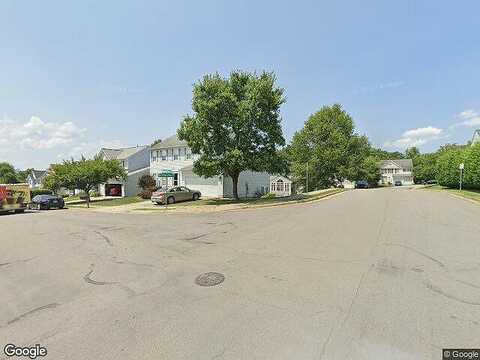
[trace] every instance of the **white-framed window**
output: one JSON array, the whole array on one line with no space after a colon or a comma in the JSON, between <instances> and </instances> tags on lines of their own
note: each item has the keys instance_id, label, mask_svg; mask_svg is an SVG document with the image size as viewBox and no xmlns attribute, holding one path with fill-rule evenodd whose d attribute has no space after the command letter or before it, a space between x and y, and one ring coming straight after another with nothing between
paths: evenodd
<instances>
[{"instance_id":1,"label":"white-framed window","mask_svg":"<svg viewBox=\"0 0 480 360\"><path fill-rule=\"evenodd\" d=\"M284 183L282 179L278 179L276 183L277 191L282 192L284 191Z\"/></svg>"},{"instance_id":2,"label":"white-framed window","mask_svg":"<svg viewBox=\"0 0 480 360\"><path fill-rule=\"evenodd\" d=\"M173 150L173 160L179 160L179 155L180 149L178 148L174 149Z\"/></svg>"}]
</instances>

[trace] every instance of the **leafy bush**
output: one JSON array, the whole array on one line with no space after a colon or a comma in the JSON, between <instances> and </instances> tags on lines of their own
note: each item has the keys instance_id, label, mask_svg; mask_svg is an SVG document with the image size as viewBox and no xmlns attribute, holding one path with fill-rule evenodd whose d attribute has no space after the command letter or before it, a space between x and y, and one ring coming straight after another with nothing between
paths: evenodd
<instances>
[{"instance_id":1,"label":"leafy bush","mask_svg":"<svg viewBox=\"0 0 480 360\"><path fill-rule=\"evenodd\" d=\"M137 195L143 199L150 199L152 195L153 190L151 189L147 189L143 190Z\"/></svg>"},{"instance_id":2,"label":"leafy bush","mask_svg":"<svg viewBox=\"0 0 480 360\"><path fill-rule=\"evenodd\" d=\"M276 197L275 193L270 192L266 194L260 197L263 199L272 199Z\"/></svg>"},{"instance_id":3,"label":"leafy bush","mask_svg":"<svg viewBox=\"0 0 480 360\"><path fill-rule=\"evenodd\" d=\"M458 148L446 148L441 151L437 159L437 163L436 172L437 181L440 185L448 187L459 187L459 166L465 159L465 150Z\"/></svg>"},{"instance_id":4,"label":"leafy bush","mask_svg":"<svg viewBox=\"0 0 480 360\"><path fill-rule=\"evenodd\" d=\"M138 186L143 190L147 190L154 191L152 190L156 187L156 183L154 178L150 175L146 175L148 174L141 176L138 181Z\"/></svg>"},{"instance_id":5,"label":"leafy bush","mask_svg":"<svg viewBox=\"0 0 480 360\"><path fill-rule=\"evenodd\" d=\"M52 191L51 191L47 189L34 189L32 190L31 191L31 197L33 198L34 196L41 195L49 195L53 194Z\"/></svg>"},{"instance_id":6,"label":"leafy bush","mask_svg":"<svg viewBox=\"0 0 480 360\"><path fill-rule=\"evenodd\" d=\"M480 189L480 143L476 144L476 145L469 147L465 150L464 159L465 166L464 175L464 184L466 188Z\"/></svg>"}]
</instances>

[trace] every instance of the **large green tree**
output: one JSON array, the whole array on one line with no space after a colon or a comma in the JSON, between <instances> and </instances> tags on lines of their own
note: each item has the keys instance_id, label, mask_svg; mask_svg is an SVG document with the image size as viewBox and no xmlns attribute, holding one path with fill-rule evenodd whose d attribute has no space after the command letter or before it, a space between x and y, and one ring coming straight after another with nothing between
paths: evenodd
<instances>
[{"instance_id":1,"label":"large green tree","mask_svg":"<svg viewBox=\"0 0 480 360\"><path fill-rule=\"evenodd\" d=\"M200 176L209 177L223 174L232 178L233 184L233 196L238 199L238 179L241 172L246 170L257 171L265 171L273 173L282 172L285 163L279 153L279 149L285 144L281 126L280 107L285 102L284 91L276 85L276 79L273 73L264 72L260 74L235 71L226 78L217 74L207 75L200 81L194 85L192 105L193 115L184 118L178 131L179 139L186 140L193 153L200 155L194 164L194 172Z\"/></svg>"},{"instance_id":2,"label":"large green tree","mask_svg":"<svg viewBox=\"0 0 480 360\"><path fill-rule=\"evenodd\" d=\"M16 183L18 182L17 175L15 168L10 164L6 162L1 162L0 165L0 184L3 183L3 184L8 183Z\"/></svg>"},{"instance_id":3,"label":"large green tree","mask_svg":"<svg viewBox=\"0 0 480 360\"><path fill-rule=\"evenodd\" d=\"M464 178L464 182L466 188L480 189L480 142L474 145L466 148L464 156L465 163Z\"/></svg>"},{"instance_id":4,"label":"large green tree","mask_svg":"<svg viewBox=\"0 0 480 360\"><path fill-rule=\"evenodd\" d=\"M425 154L421 154L413 158L413 172L414 178L416 183L423 183L423 182L436 179L437 167L436 163L438 155L437 153L427 153Z\"/></svg>"},{"instance_id":5,"label":"large green tree","mask_svg":"<svg viewBox=\"0 0 480 360\"><path fill-rule=\"evenodd\" d=\"M69 160L65 161L61 164L56 164L52 165L50 173L44 180L44 185L51 190L56 190L61 187L83 190L86 195L87 208L89 207L90 199L90 192L96 188L101 184L105 183L110 179L126 179L126 172L122 165L116 160L104 160L99 157L92 159L86 159L82 157L80 160Z\"/></svg>"},{"instance_id":6,"label":"large green tree","mask_svg":"<svg viewBox=\"0 0 480 360\"><path fill-rule=\"evenodd\" d=\"M445 186L454 188L459 186L459 165L465 161L465 152L464 148L456 146L445 146L439 150L437 159L436 164L436 179L439 184Z\"/></svg>"},{"instance_id":7,"label":"large green tree","mask_svg":"<svg viewBox=\"0 0 480 360\"><path fill-rule=\"evenodd\" d=\"M354 124L350 115L342 109L341 105L335 104L331 106L324 106L317 112L309 117L303 128L294 134L289 151L291 163L291 171L295 179L303 184L306 179L308 170L308 189L314 189L329 186L335 181L345 179L358 180L362 173L363 162L370 154L371 148L367 138L356 134Z\"/></svg>"}]
</instances>

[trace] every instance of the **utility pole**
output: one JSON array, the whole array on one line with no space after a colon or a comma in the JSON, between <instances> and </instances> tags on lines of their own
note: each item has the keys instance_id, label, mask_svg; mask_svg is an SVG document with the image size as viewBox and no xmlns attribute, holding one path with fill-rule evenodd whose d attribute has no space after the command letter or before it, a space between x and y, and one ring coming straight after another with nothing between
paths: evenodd
<instances>
[{"instance_id":1,"label":"utility pole","mask_svg":"<svg viewBox=\"0 0 480 360\"><path fill-rule=\"evenodd\" d=\"M462 163L459 165L460 175L460 181L459 188L461 192L462 189L464 167L464 163Z\"/></svg>"},{"instance_id":2,"label":"utility pole","mask_svg":"<svg viewBox=\"0 0 480 360\"><path fill-rule=\"evenodd\" d=\"M308 183L309 177L309 170L308 161L306 164L306 191L308 194L309 187Z\"/></svg>"}]
</instances>

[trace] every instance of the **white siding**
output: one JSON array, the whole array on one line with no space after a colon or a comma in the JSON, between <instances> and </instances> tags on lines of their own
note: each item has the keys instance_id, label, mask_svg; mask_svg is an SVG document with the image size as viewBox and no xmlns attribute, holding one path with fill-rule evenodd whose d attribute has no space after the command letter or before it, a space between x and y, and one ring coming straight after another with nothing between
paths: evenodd
<instances>
[{"instance_id":1,"label":"white siding","mask_svg":"<svg viewBox=\"0 0 480 360\"><path fill-rule=\"evenodd\" d=\"M260 172L245 171L240 174L238 184L238 193L239 197L255 197L257 192L260 193L264 193L269 192L270 182L270 174L264 172L260 173ZM224 177L223 186L223 197L233 197L233 180L229 177Z\"/></svg>"}]
</instances>

